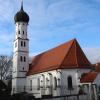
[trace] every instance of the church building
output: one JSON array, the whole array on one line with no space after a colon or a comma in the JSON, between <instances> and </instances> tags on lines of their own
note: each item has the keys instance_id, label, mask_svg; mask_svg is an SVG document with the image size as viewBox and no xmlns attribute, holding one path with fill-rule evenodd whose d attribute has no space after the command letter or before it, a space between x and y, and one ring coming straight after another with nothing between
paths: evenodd
<instances>
[{"instance_id":1,"label":"church building","mask_svg":"<svg viewBox=\"0 0 100 100\"><path fill-rule=\"evenodd\" d=\"M69 95L81 95L80 100L92 100L92 98L94 98L93 100L98 100L97 92L100 91L96 88L99 87L100 87L100 77L99 73L92 71L92 67L93 67L82 50L79 44L76 39L73 39L60 45L42 53L32 57L31 63L29 63L29 44L28 33L27 31L29 22L29 18L28 14L24 11L23 7L23 3L22 3L20 11L17 12L14 18L15 22L15 36L13 48L13 56L12 85L12 94L16 93L25 92L29 93L36 97L37 98L41 98L46 96L50 96L50 97L54 96ZM67 100L77 100L77 98L75 97L69 97L71 98Z\"/></svg>"}]
</instances>

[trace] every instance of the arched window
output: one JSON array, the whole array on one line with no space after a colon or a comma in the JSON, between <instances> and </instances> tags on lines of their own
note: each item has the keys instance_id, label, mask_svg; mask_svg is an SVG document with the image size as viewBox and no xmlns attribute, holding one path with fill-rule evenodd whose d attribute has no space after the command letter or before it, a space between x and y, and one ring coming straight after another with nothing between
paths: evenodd
<instances>
[{"instance_id":1,"label":"arched window","mask_svg":"<svg viewBox=\"0 0 100 100\"><path fill-rule=\"evenodd\" d=\"M24 42L24 48L26 46L26 42Z\"/></svg>"},{"instance_id":2,"label":"arched window","mask_svg":"<svg viewBox=\"0 0 100 100\"><path fill-rule=\"evenodd\" d=\"M20 56L20 60L22 63L22 56Z\"/></svg>"},{"instance_id":3,"label":"arched window","mask_svg":"<svg viewBox=\"0 0 100 100\"><path fill-rule=\"evenodd\" d=\"M68 76L68 89L73 89L72 78L71 76Z\"/></svg>"},{"instance_id":4,"label":"arched window","mask_svg":"<svg viewBox=\"0 0 100 100\"><path fill-rule=\"evenodd\" d=\"M23 46L23 41L21 41L21 46Z\"/></svg>"},{"instance_id":5,"label":"arched window","mask_svg":"<svg viewBox=\"0 0 100 100\"><path fill-rule=\"evenodd\" d=\"M55 91L57 87L57 79L58 78L54 77L54 87Z\"/></svg>"},{"instance_id":6,"label":"arched window","mask_svg":"<svg viewBox=\"0 0 100 100\"><path fill-rule=\"evenodd\" d=\"M20 31L18 31L18 34L20 34Z\"/></svg>"},{"instance_id":7,"label":"arched window","mask_svg":"<svg viewBox=\"0 0 100 100\"><path fill-rule=\"evenodd\" d=\"M24 36L24 32L23 30L23 34Z\"/></svg>"},{"instance_id":8,"label":"arched window","mask_svg":"<svg viewBox=\"0 0 100 100\"><path fill-rule=\"evenodd\" d=\"M40 90L40 78L38 78L37 81L37 90Z\"/></svg>"},{"instance_id":9,"label":"arched window","mask_svg":"<svg viewBox=\"0 0 100 100\"><path fill-rule=\"evenodd\" d=\"M26 57L24 55L24 62L26 62Z\"/></svg>"}]
</instances>

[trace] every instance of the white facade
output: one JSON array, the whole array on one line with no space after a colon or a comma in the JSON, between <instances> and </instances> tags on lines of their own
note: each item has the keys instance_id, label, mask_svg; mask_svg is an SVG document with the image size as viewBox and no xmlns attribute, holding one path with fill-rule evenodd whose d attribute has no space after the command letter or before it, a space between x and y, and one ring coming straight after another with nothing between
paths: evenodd
<instances>
[{"instance_id":1,"label":"white facade","mask_svg":"<svg viewBox=\"0 0 100 100\"><path fill-rule=\"evenodd\" d=\"M42 96L43 95L51 95L55 96L60 95L60 91L56 91L58 90L57 87L60 86L61 83L60 82L61 75L59 71L61 70L58 71L54 70L55 71L51 71L38 74L28 76L27 79L27 87L30 87L27 89L29 93L32 93L36 98L37 96L37 98ZM55 79L55 83L54 81ZM31 85L32 83L32 87Z\"/></svg>"},{"instance_id":2,"label":"white facade","mask_svg":"<svg viewBox=\"0 0 100 100\"><path fill-rule=\"evenodd\" d=\"M41 73L28 76L27 77L27 92L33 94L36 98L40 98L44 95L58 96L67 95L73 95L78 94L79 90L80 80L81 75L84 73L90 72L91 69L59 69L57 70L49 71ZM72 88L68 87L68 77L71 77L72 79ZM73 98L71 99L73 100ZM70 98L69 100L71 100Z\"/></svg>"},{"instance_id":3,"label":"white facade","mask_svg":"<svg viewBox=\"0 0 100 100\"><path fill-rule=\"evenodd\" d=\"M12 47L14 48L13 53L13 70L12 74L13 72L12 77L12 93L15 92L15 93L18 92L23 92L25 91L26 81L26 74L28 70L29 64L29 41L27 35L27 26L28 24L24 22L16 22L15 25L16 28L14 29L16 29L15 34L14 46Z\"/></svg>"}]
</instances>

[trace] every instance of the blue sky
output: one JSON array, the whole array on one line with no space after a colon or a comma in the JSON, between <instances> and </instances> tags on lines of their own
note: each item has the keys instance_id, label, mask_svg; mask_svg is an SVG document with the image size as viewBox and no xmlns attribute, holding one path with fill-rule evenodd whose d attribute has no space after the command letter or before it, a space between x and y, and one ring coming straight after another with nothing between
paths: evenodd
<instances>
[{"instance_id":1,"label":"blue sky","mask_svg":"<svg viewBox=\"0 0 100 100\"><path fill-rule=\"evenodd\" d=\"M47 50L65 42L70 40L74 38L76 38L87 56L92 63L99 62L100 62L100 0L24 0L24 10L29 14L30 18L30 20L28 28L28 33L30 41L30 56L32 56ZM22 0L0 0L0 54L9 55L11 55L13 50L13 42L15 33L15 29L14 16L16 13L20 8L20 1Z\"/></svg>"}]
</instances>

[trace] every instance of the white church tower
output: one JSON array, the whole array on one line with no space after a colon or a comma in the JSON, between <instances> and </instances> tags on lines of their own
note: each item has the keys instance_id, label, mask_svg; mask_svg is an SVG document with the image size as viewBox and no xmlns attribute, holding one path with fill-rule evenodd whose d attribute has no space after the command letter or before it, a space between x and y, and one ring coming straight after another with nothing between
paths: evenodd
<instances>
[{"instance_id":1,"label":"white church tower","mask_svg":"<svg viewBox=\"0 0 100 100\"><path fill-rule=\"evenodd\" d=\"M13 61L12 76L12 93L14 93L25 92L26 84L26 76L29 66L29 40L27 34L27 29L29 20L29 16L28 15L23 9L23 2L22 2L20 11L16 13L15 18L14 16L15 24L15 37L14 41L13 54Z\"/></svg>"}]
</instances>

